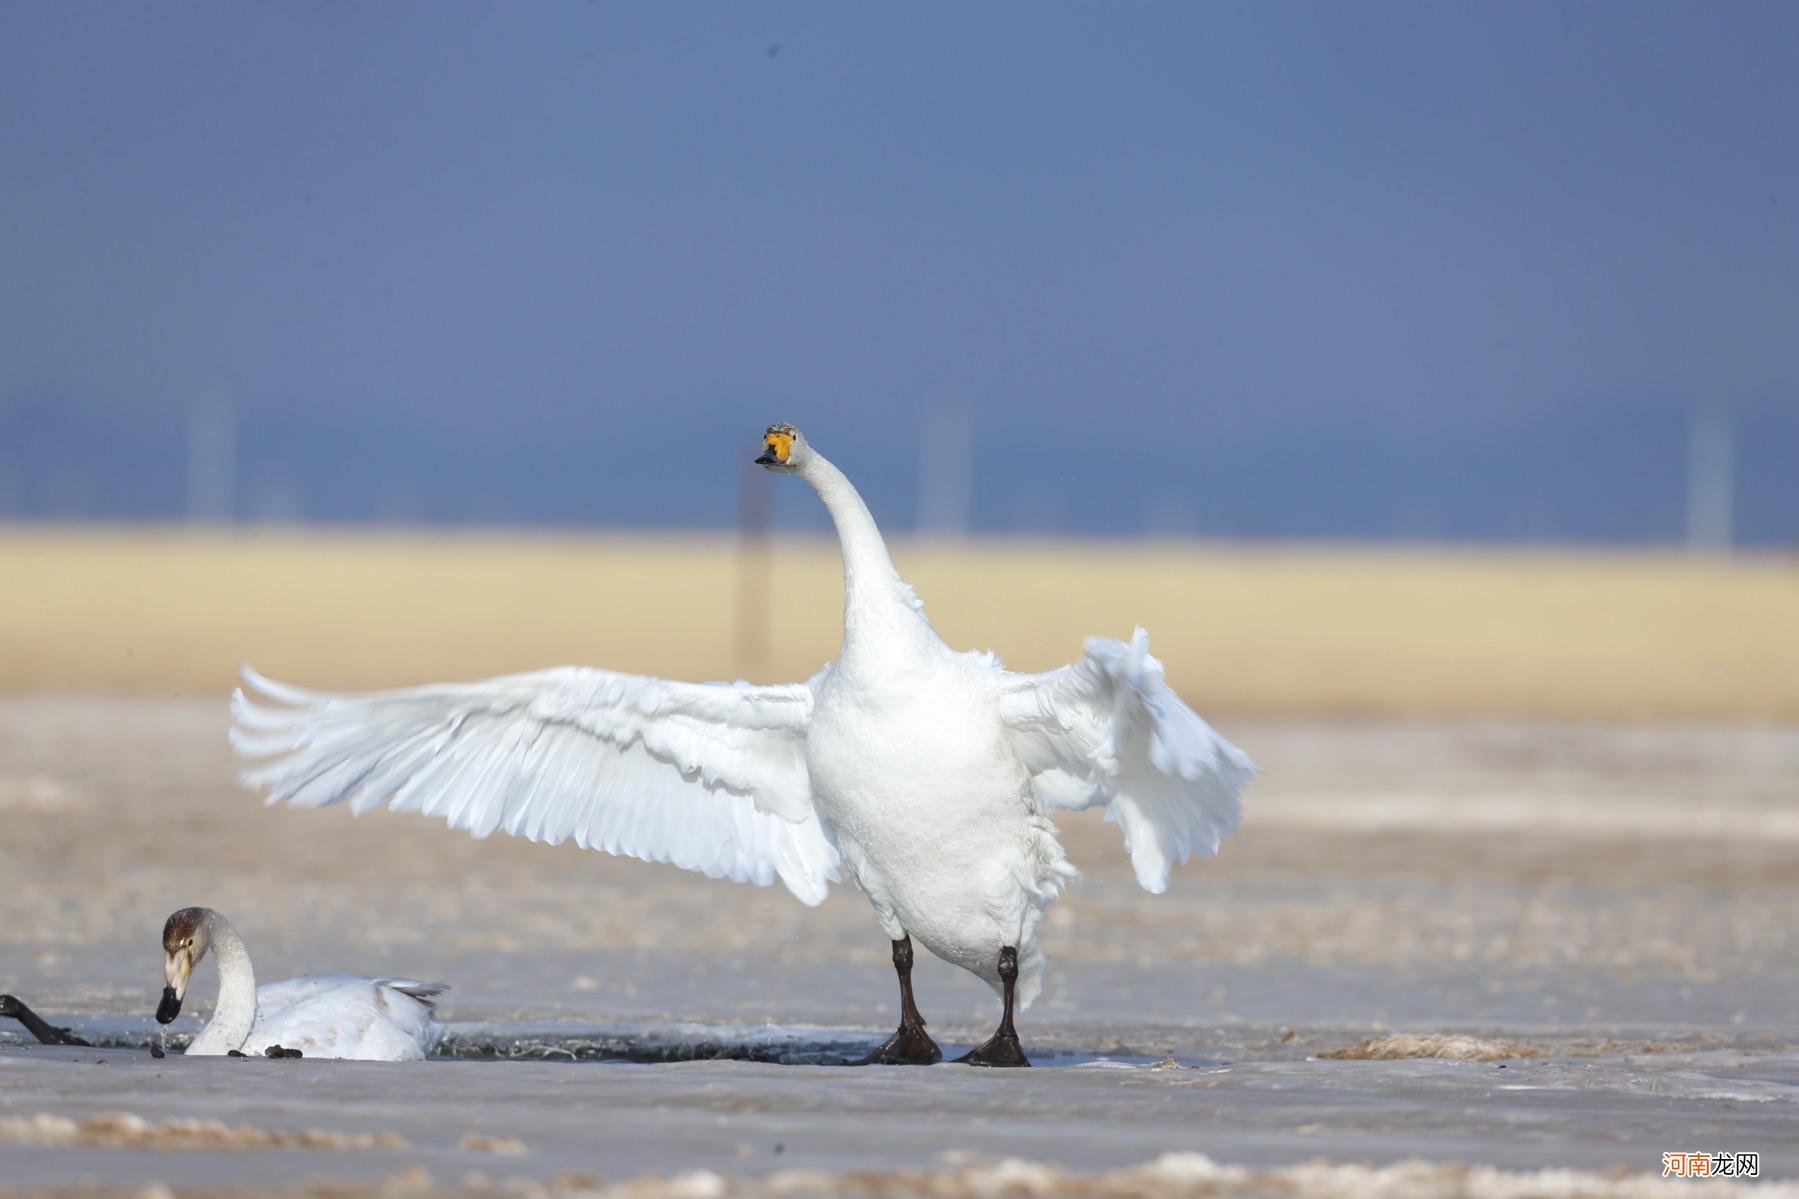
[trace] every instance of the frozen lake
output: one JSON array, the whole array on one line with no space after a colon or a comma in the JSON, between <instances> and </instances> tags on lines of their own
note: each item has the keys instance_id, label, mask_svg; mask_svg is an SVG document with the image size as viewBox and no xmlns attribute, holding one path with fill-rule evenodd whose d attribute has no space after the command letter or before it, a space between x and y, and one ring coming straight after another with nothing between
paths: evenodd
<instances>
[{"instance_id":1,"label":"frozen lake","mask_svg":"<svg viewBox=\"0 0 1799 1199\"><path fill-rule=\"evenodd\" d=\"M269 810L231 784L220 704L0 700L0 986L105 1045L98 1050L43 1049L0 1031L0 1191L76 1186L136 1194L150 1182L252 1191L333 1178L373 1192L437 1189L512 1193L704 1170L663 1190L892 1193L1208 1193L1220 1189L1297 1193L1499 1194L1518 1179L1462 1169L1570 1169L1535 1193L1605 1193L1605 1172L1659 1176L1664 1151L1759 1151L1763 1179L1799 1177L1799 734L1774 731L1592 730L1226 724L1266 770L1222 859L1185 868L1164 897L1136 891L1115 830L1083 818L1066 822L1071 856L1087 873L1045 921L1046 992L1019 1024L1034 1071L840 1067L890 1030L896 1007L886 943L861 897L847 888L815 911L786 896L563 847L471 840L420 817ZM166 913L194 903L225 910L243 931L264 981L322 969L445 979L452 984L446 1059L413 1065L153 1059L144 1050L161 981L158 935ZM958 1052L988 1032L997 1006L981 983L920 954L918 999L944 1049ZM1436 1047L1474 1057L1359 1060L1368 1039L1444 1033L1474 1038ZM189 1009L209 1007L214 972L202 965ZM1167 1153L1205 1154L1149 1171L1130 1171Z\"/></svg>"}]
</instances>

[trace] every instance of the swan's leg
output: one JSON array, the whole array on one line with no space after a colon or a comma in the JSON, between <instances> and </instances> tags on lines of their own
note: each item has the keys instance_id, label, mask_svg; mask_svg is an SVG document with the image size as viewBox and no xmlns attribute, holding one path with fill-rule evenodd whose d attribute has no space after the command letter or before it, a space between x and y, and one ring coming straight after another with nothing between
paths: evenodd
<instances>
[{"instance_id":1,"label":"swan's leg","mask_svg":"<svg viewBox=\"0 0 1799 1199\"><path fill-rule=\"evenodd\" d=\"M855 1064L863 1065L874 1064L926 1065L941 1061L941 1051L926 1031L925 1022L916 1005L911 980L913 951L909 935L892 942L892 959L900 985L901 999L901 1016L898 1030L880 1046Z\"/></svg>"},{"instance_id":2,"label":"swan's leg","mask_svg":"<svg viewBox=\"0 0 1799 1199\"><path fill-rule=\"evenodd\" d=\"M1026 1067L1030 1065L1017 1038L1013 1024L1015 983L1018 973L1017 951L1015 947L1003 946L1000 952L998 968L1003 988L1003 1011L998 1029L988 1041L957 1060L972 1065L995 1067Z\"/></svg>"}]
</instances>

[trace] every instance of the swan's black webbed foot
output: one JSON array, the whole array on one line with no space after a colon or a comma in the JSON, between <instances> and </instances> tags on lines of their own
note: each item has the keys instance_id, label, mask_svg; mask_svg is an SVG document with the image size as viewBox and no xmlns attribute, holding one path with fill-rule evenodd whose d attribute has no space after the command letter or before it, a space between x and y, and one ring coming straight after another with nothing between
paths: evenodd
<instances>
[{"instance_id":1,"label":"swan's black webbed foot","mask_svg":"<svg viewBox=\"0 0 1799 1199\"><path fill-rule=\"evenodd\" d=\"M892 942L892 959L901 988L901 1020L897 1031L868 1055L852 1064L861 1065L932 1065L942 1060L941 1050L926 1031L925 1022L916 1005L911 984L913 949L908 935Z\"/></svg>"},{"instance_id":2,"label":"swan's black webbed foot","mask_svg":"<svg viewBox=\"0 0 1799 1199\"><path fill-rule=\"evenodd\" d=\"M226 1056L234 1058L245 1058L249 1056L240 1050L234 1049L228 1051Z\"/></svg>"},{"instance_id":3,"label":"swan's black webbed foot","mask_svg":"<svg viewBox=\"0 0 1799 1199\"><path fill-rule=\"evenodd\" d=\"M986 1042L956 1061L970 1065L992 1067L1029 1067L1031 1064L1025 1055L1016 1034L1012 1032L997 1032Z\"/></svg>"},{"instance_id":4,"label":"swan's black webbed foot","mask_svg":"<svg viewBox=\"0 0 1799 1199\"><path fill-rule=\"evenodd\" d=\"M297 1048L289 1048L278 1045L270 1045L264 1049L264 1057L272 1059L298 1059L304 1056L302 1051Z\"/></svg>"},{"instance_id":5,"label":"swan's black webbed foot","mask_svg":"<svg viewBox=\"0 0 1799 1199\"><path fill-rule=\"evenodd\" d=\"M34 1012L22 1001L11 995L0 995L0 1017L10 1017L19 1021L41 1044L83 1047L92 1047L90 1043L63 1028L50 1025Z\"/></svg>"},{"instance_id":6,"label":"swan's black webbed foot","mask_svg":"<svg viewBox=\"0 0 1799 1199\"><path fill-rule=\"evenodd\" d=\"M957 1060L962 1063L987 1067L1029 1067L1030 1063L1024 1053L1014 1030L1013 1021L1015 984L1018 972L1016 947L1006 946L1000 950L998 969L1003 991L1003 1010L999 1027L988 1041Z\"/></svg>"},{"instance_id":7,"label":"swan's black webbed foot","mask_svg":"<svg viewBox=\"0 0 1799 1199\"><path fill-rule=\"evenodd\" d=\"M853 1064L859 1065L933 1065L943 1060L941 1050L927 1032L922 1023L912 1025L902 1024L896 1032L868 1055Z\"/></svg>"}]
</instances>

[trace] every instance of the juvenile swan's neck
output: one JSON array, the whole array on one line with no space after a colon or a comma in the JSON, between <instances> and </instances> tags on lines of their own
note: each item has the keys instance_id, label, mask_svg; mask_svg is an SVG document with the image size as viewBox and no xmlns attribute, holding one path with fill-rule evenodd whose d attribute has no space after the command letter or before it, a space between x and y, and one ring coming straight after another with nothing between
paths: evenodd
<instances>
[{"instance_id":1,"label":"juvenile swan's neck","mask_svg":"<svg viewBox=\"0 0 1799 1199\"><path fill-rule=\"evenodd\" d=\"M797 471L818 493L833 521L840 540L845 582L844 632L844 664L883 643L911 645L919 640L938 641L912 590L898 575L873 517L848 478L823 456L812 450Z\"/></svg>"},{"instance_id":2,"label":"juvenile swan's neck","mask_svg":"<svg viewBox=\"0 0 1799 1199\"><path fill-rule=\"evenodd\" d=\"M194 1047L220 1053L242 1048L251 1033L257 1012L256 984L249 955L234 927L219 913L208 910L205 923L213 955L217 960L220 982L215 1010L207 1025L195 1039Z\"/></svg>"}]
</instances>

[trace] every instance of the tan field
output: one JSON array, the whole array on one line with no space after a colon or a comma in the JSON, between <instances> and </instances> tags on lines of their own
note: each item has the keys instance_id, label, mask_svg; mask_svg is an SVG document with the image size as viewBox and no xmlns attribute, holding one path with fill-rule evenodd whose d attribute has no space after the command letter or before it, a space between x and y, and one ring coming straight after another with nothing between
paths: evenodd
<instances>
[{"instance_id":1,"label":"tan field","mask_svg":"<svg viewBox=\"0 0 1799 1199\"><path fill-rule=\"evenodd\" d=\"M1204 711L1223 714L1794 723L1799 720L1799 560L1770 557L1712 561L1669 553L1273 547L1188 543L899 543L895 557L952 645L992 648L1016 669L1042 669L1071 660L1086 634L1124 636L1143 623L1176 686ZM0 689L36 692L222 692L245 660L276 677L326 687L378 687L582 663L683 678L803 679L836 652L841 592L836 544L820 537L782 537L767 555L747 554L729 537L692 536L132 530L20 530L0 531Z\"/></svg>"}]
</instances>

